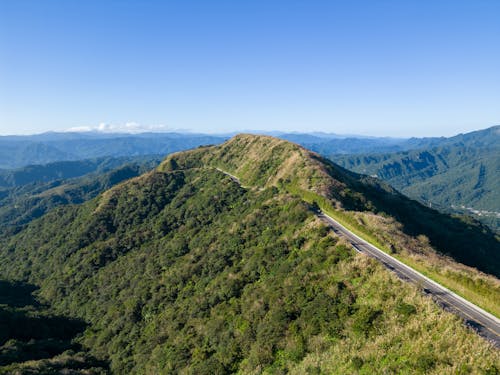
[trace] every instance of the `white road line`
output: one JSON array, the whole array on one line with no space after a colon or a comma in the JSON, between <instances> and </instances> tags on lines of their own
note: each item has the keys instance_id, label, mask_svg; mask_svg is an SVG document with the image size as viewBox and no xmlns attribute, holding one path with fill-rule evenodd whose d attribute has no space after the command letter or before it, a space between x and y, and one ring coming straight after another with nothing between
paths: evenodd
<instances>
[{"instance_id":1,"label":"white road line","mask_svg":"<svg viewBox=\"0 0 500 375\"><path fill-rule=\"evenodd\" d=\"M393 262L409 273L401 272L411 280L420 281L414 279L414 275L428 283L444 295L437 298L445 302L473 320L478 320L468 314L467 311L462 311L460 308L469 310L478 315L486 322L488 322L494 326L494 329L484 326L484 328L500 337L500 320L493 315L463 298L440 284L432 280L418 271L410 267L378 248L364 240L331 217L324 213L320 213L325 217L333 224L337 227L337 230L348 234L367 247L366 252L381 261ZM357 251L364 250L357 244L353 244ZM443 299L445 295L449 300ZM483 322L477 322L481 324Z\"/></svg>"}]
</instances>

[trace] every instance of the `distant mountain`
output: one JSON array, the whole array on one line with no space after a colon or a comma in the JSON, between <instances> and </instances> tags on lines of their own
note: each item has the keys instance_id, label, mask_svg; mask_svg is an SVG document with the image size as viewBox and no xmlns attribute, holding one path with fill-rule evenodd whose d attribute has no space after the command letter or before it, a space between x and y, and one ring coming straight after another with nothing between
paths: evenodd
<instances>
[{"instance_id":1,"label":"distant mountain","mask_svg":"<svg viewBox=\"0 0 500 375\"><path fill-rule=\"evenodd\" d=\"M434 146L439 144L447 139L443 137L439 138L401 138L379 137L354 136L341 136L317 133L308 134L292 133L284 133L277 135L279 138L288 140L299 144L311 150L330 158L340 155L349 154L375 153L404 151L418 148Z\"/></svg>"},{"instance_id":2,"label":"distant mountain","mask_svg":"<svg viewBox=\"0 0 500 375\"><path fill-rule=\"evenodd\" d=\"M100 193L121 182L130 178L135 177L155 167L162 159L155 157L140 156L142 157L106 158L68 162L57 162L44 165L35 165L13 170L0 171L0 214L0 233L10 233L18 231L26 224L58 206L70 204L79 204L93 198Z\"/></svg>"},{"instance_id":3,"label":"distant mountain","mask_svg":"<svg viewBox=\"0 0 500 375\"><path fill-rule=\"evenodd\" d=\"M203 145L212 144L218 144L228 139L230 135L215 135L188 133L149 133L131 134L88 132L78 133L60 133L51 132L27 136L0 136L0 168L8 169L22 167L31 164L42 164L59 161L71 161L104 157L114 157L148 155L162 155ZM297 133L275 132L270 131L271 135L300 144L305 147L329 157L339 154L348 154L403 151L438 144L447 138L413 138L409 139L368 137L362 136L345 136L328 133Z\"/></svg>"},{"instance_id":4,"label":"distant mountain","mask_svg":"<svg viewBox=\"0 0 500 375\"><path fill-rule=\"evenodd\" d=\"M43 339L58 337L49 327L43 337L29 337L38 331L23 334L23 326L11 324L0 339L0 353L9 353L0 364L0 373L57 371L57 365L67 368L81 352L80 373L112 372L118 374L190 373L195 374L265 373L414 373L439 374L466 369L492 373L498 370L498 351L413 287L387 272L381 265L352 250L315 215L320 207L398 256L448 280L491 301L499 300L500 284L497 279L443 257L441 252L493 274L500 274L499 242L491 232L477 223L443 215L401 195L385 183L349 171L297 145L271 137L240 135L218 146L204 147L169 155L156 169L116 185L88 202L56 207L14 234L0 238L0 278L4 278L4 294L16 296L15 288L39 287L36 296L50 313L62 319L61 326L72 327L68 317L88 325L67 334L52 352L44 351ZM20 299L10 298L0 306L0 314L9 317L19 300L29 299L29 294ZM33 350L27 354L21 350L31 343ZM82 345L69 351L68 344Z\"/></svg>"},{"instance_id":5,"label":"distant mountain","mask_svg":"<svg viewBox=\"0 0 500 375\"><path fill-rule=\"evenodd\" d=\"M45 133L31 136L8 136L0 137L0 168L6 169L17 168L33 164L44 164L59 161L71 161L104 157L115 157L149 155L162 155L203 145L220 143L228 138L224 136L213 136L200 134L160 133L148 133L132 135L128 134L73 133Z\"/></svg>"},{"instance_id":6,"label":"distant mountain","mask_svg":"<svg viewBox=\"0 0 500 375\"><path fill-rule=\"evenodd\" d=\"M461 212L473 215L496 230L500 230L500 125L488 129L464 134L441 140L437 145L408 151L393 153L332 156L332 160L349 169L357 172L376 176L386 181L403 193L428 205L450 212Z\"/></svg>"},{"instance_id":7,"label":"distant mountain","mask_svg":"<svg viewBox=\"0 0 500 375\"><path fill-rule=\"evenodd\" d=\"M104 158L89 159L74 161L64 161L38 165L30 165L16 169L4 170L0 170L0 189L18 187L29 184L39 184L53 181L78 177L91 173L103 173L127 163L157 159L159 157L123 157L117 158L108 157Z\"/></svg>"},{"instance_id":8,"label":"distant mountain","mask_svg":"<svg viewBox=\"0 0 500 375\"><path fill-rule=\"evenodd\" d=\"M151 133L129 134L88 132L78 133L60 133L51 132L27 136L0 136L0 168L8 169L21 167L31 164L43 164L58 161L70 161L103 157L115 157L145 155L162 155L203 145L212 144L218 144L228 139L230 135L213 135L189 133ZM307 148L329 157L338 154L344 154L403 151L436 144L446 138L416 138L408 139L367 137L361 136L345 136L328 133L302 133L268 132L280 138L300 144Z\"/></svg>"},{"instance_id":9,"label":"distant mountain","mask_svg":"<svg viewBox=\"0 0 500 375\"><path fill-rule=\"evenodd\" d=\"M70 160L73 156L57 148L47 144L41 143L35 143L22 141L20 142L13 142L2 140L0 137L0 168L14 168L32 164L43 164L59 160Z\"/></svg>"}]
</instances>

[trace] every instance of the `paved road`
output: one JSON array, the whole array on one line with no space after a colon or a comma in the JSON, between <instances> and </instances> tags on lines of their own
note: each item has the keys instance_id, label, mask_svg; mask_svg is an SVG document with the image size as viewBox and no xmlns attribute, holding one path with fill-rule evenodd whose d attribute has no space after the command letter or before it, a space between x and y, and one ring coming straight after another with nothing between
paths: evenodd
<instances>
[{"instance_id":1,"label":"paved road","mask_svg":"<svg viewBox=\"0 0 500 375\"><path fill-rule=\"evenodd\" d=\"M415 270L362 239L344 227L334 219L324 213L320 213L319 217L330 224L335 233L346 238L357 251L368 255L378 260L386 267L397 274L402 279L417 284L423 289L424 293L428 294L440 305L445 309L454 313L464 319L465 323L497 347L500 348L500 320L477 306L469 302Z\"/></svg>"},{"instance_id":2,"label":"paved road","mask_svg":"<svg viewBox=\"0 0 500 375\"><path fill-rule=\"evenodd\" d=\"M217 167L215 169L225 174L230 177L233 181L240 185L241 185L241 183L238 177L235 176Z\"/></svg>"}]
</instances>

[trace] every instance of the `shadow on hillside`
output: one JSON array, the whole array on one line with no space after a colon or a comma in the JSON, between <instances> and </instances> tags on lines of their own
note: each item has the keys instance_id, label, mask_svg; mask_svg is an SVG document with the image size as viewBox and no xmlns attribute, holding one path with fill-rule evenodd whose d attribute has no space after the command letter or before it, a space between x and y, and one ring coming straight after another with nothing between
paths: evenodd
<instances>
[{"instance_id":1,"label":"shadow on hillside","mask_svg":"<svg viewBox=\"0 0 500 375\"><path fill-rule=\"evenodd\" d=\"M30 284L19 282L13 282L4 280L0 280L0 305L4 304L12 307L35 306L39 306L39 304L33 296L32 293L38 288L35 286Z\"/></svg>"},{"instance_id":2,"label":"shadow on hillside","mask_svg":"<svg viewBox=\"0 0 500 375\"><path fill-rule=\"evenodd\" d=\"M81 320L51 314L47 307L40 304L34 297L32 293L37 289L34 285L23 283L0 280L0 367L21 362L51 358L69 350L73 352L82 352L81 346L72 340L86 329L87 324ZM92 359L92 362L106 369L107 364Z\"/></svg>"},{"instance_id":3,"label":"shadow on hillside","mask_svg":"<svg viewBox=\"0 0 500 375\"><path fill-rule=\"evenodd\" d=\"M415 236L422 234L428 237L432 246L443 254L449 256L462 263L479 269L500 278L500 243L496 238L495 233L486 226L469 217L457 217L443 214L401 194L387 184L376 179L349 171L328 160L319 157L318 160L328 166L329 173L335 178L346 183L349 189L361 193L374 207L374 211L379 213L383 212L393 217L402 224L404 233ZM343 205L348 210L367 210L366 203L353 199Z\"/></svg>"}]
</instances>

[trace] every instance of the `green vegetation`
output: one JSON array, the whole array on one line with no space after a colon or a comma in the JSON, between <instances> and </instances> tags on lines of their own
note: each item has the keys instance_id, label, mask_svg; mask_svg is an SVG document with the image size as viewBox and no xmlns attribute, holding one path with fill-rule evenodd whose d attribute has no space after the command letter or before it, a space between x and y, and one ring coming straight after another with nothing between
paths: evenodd
<instances>
[{"instance_id":1,"label":"green vegetation","mask_svg":"<svg viewBox=\"0 0 500 375\"><path fill-rule=\"evenodd\" d=\"M103 374L107 372L107 364L94 358L71 339L85 330L86 325L83 321L60 316L53 315L46 306L41 306L32 294L36 288L28 284L0 281L0 374L68 373L75 374Z\"/></svg>"},{"instance_id":2,"label":"green vegetation","mask_svg":"<svg viewBox=\"0 0 500 375\"><path fill-rule=\"evenodd\" d=\"M500 274L500 244L497 236L486 227L470 219L442 214L407 198L389 186L375 179L350 172L296 145L273 138L247 135L237 137L218 147L170 155L160 166L160 170L192 168L208 165L213 165L238 176L245 186L277 186L281 189L296 195L308 202L317 204L326 212L385 251L414 266L420 271L494 314L500 317L500 309L496 303L500 298L500 284L497 278L486 275L452 261L449 257L497 276Z\"/></svg>"},{"instance_id":3,"label":"green vegetation","mask_svg":"<svg viewBox=\"0 0 500 375\"><path fill-rule=\"evenodd\" d=\"M156 170L117 185L87 203L57 207L0 243L0 278L27 282L38 286L37 297L55 315L84 321L89 326L69 344L81 346L87 357L109 362L111 372L120 374L333 373L494 373L499 371L500 352L467 328L454 316L442 310L412 286L405 284L374 261L353 251L314 215L314 205L292 190L305 191L327 200L333 209L357 222L355 211L340 208L374 204L331 174L334 167L295 145L268 137L240 136L221 146L201 148L171 156ZM53 366L74 353L66 351L42 362ZM218 167L240 177L244 188L214 167ZM396 228L398 235L410 242L412 238ZM366 225L377 236L379 227Z\"/></svg>"},{"instance_id":4,"label":"green vegetation","mask_svg":"<svg viewBox=\"0 0 500 375\"><path fill-rule=\"evenodd\" d=\"M51 163L43 165L32 165L16 169L4 170L0 170L0 188L4 189L17 187L18 188L27 185L37 185L84 176L92 173L99 174L105 173L118 167L131 163L146 163L155 159L152 157L123 157L121 158L104 158L73 161L66 161Z\"/></svg>"},{"instance_id":5,"label":"green vegetation","mask_svg":"<svg viewBox=\"0 0 500 375\"><path fill-rule=\"evenodd\" d=\"M329 154L330 158L341 165L356 172L371 175L375 175L384 180L406 195L445 212L455 212L471 215L496 230L500 230L500 175L499 171L500 161L500 127L496 126L488 129L450 138L435 146L416 150L392 153L338 156Z\"/></svg>"},{"instance_id":6,"label":"green vegetation","mask_svg":"<svg viewBox=\"0 0 500 375\"><path fill-rule=\"evenodd\" d=\"M494 233L486 227L474 221L442 214L407 198L389 186L375 179L350 172L329 161L294 144L270 137L246 135L236 137L220 146L212 148L201 148L193 151L171 155L160 165L159 170L185 169L209 165L220 168L239 177L244 186L264 187L277 186L283 190L298 194L303 198L311 202L312 195L319 205L338 217L342 216L351 226L357 225L364 231L369 233L377 230L375 223L358 223L357 213L369 212L394 219L398 230L408 237L426 236L433 247L440 253L451 257L458 261L500 277L500 243ZM389 238L384 238L380 243L391 243ZM407 249L413 253L419 249Z\"/></svg>"},{"instance_id":7,"label":"green vegetation","mask_svg":"<svg viewBox=\"0 0 500 375\"><path fill-rule=\"evenodd\" d=\"M295 189L296 194L300 195L306 201L320 206L323 211L340 222L351 231L358 234L371 243L391 255L470 301L495 315L500 317L500 307L497 302L500 297L500 283L497 278L484 274L473 268L457 263L446 257L441 256L432 249L426 236L421 235L414 239L410 239L398 230L399 225L391 218L377 217L369 213L358 212L354 214L350 214L334 209L328 200L316 194Z\"/></svg>"},{"instance_id":8,"label":"green vegetation","mask_svg":"<svg viewBox=\"0 0 500 375\"><path fill-rule=\"evenodd\" d=\"M0 233L15 233L32 220L41 216L57 206L81 203L93 198L103 191L125 180L139 175L155 167L161 160L155 157L136 157L134 158L109 158L76 162L62 162L39 166L32 166L10 171L4 171L0 176L5 183L13 186L2 191L4 195L0 197Z\"/></svg>"}]
</instances>

